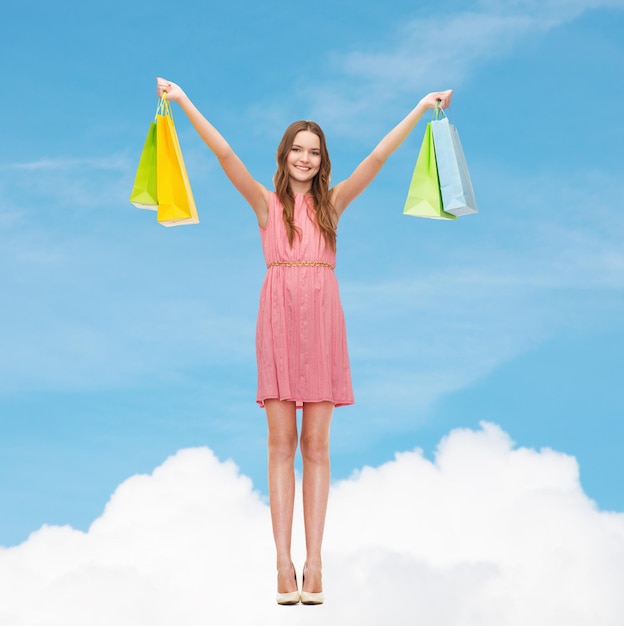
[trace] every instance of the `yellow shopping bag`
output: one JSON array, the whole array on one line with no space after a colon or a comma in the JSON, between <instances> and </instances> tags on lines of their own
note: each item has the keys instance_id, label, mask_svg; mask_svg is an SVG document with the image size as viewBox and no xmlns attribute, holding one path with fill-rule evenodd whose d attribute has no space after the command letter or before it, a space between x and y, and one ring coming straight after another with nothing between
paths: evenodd
<instances>
[{"instance_id":1,"label":"yellow shopping bag","mask_svg":"<svg viewBox=\"0 0 624 626\"><path fill-rule=\"evenodd\" d=\"M157 160L157 190L158 202L157 221L165 226L173 226L199 223L198 215L189 180L175 128L170 104L163 95L161 112L157 113Z\"/></svg>"}]
</instances>

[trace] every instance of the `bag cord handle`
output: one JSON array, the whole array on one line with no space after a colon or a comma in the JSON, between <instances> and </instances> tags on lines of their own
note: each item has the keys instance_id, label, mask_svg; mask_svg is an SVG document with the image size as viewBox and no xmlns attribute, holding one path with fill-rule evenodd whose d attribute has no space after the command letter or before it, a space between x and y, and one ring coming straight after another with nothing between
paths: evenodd
<instances>
[{"instance_id":1,"label":"bag cord handle","mask_svg":"<svg viewBox=\"0 0 624 626\"><path fill-rule=\"evenodd\" d=\"M437 121L442 117L448 117L445 112L445 108L444 110L440 105L441 100L437 100L435 108L432 113L432 119L436 121Z\"/></svg>"},{"instance_id":2,"label":"bag cord handle","mask_svg":"<svg viewBox=\"0 0 624 626\"><path fill-rule=\"evenodd\" d=\"M170 117L173 121L172 109L170 103L167 99L166 92L163 92L162 96L159 101L157 107L156 113L155 120L156 121L158 115Z\"/></svg>"}]
</instances>

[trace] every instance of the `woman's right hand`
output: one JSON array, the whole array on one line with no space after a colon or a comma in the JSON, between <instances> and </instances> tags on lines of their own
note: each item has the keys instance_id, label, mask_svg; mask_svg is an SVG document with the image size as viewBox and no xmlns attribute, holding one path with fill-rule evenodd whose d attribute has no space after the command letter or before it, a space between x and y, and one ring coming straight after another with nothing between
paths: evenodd
<instances>
[{"instance_id":1,"label":"woman's right hand","mask_svg":"<svg viewBox=\"0 0 624 626\"><path fill-rule=\"evenodd\" d=\"M180 100L180 99L184 94L183 90L176 84L163 78L159 77L156 79L157 83L157 94L158 98L162 98L163 93L166 92L168 100L176 102Z\"/></svg>"}]
</instances>

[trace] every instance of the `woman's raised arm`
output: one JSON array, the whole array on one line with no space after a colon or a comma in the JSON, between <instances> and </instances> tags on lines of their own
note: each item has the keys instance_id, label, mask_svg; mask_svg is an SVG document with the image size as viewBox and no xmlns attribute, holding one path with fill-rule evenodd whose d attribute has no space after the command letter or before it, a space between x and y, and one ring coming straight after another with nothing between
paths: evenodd
<instances>
[{"instance_id":1,"label":"woman's raised arm","mask_svg":"<svg viewBox=\"0 0 624 626\"><path fill-rule=\"evenodd\" d=\"M200 136L215 155L224 171L232 183L250 205L256 214L260 224L264 225L268 216L269 192L264 186L253 178L247 168L222 135L202 114L178 85L162 78L157 78L157 94L160 99L165 91L168 100L177 102L186 114Z\"/></svg>"},{"instance_id":2,"label":"woman's raised arm","mask_svg":"<svg viewBox=\"0 0 624 626\"><path fill-rule=\"evenodd\" d=\"M339 216L351 202L366 188L379 172L387 159L403 142L426 111L433 108L438 104L443 108L448 108L452 97L452 89L447 91L433 92L424 97L411 112L384 137L373 150L357 167L349 177L335 186L332 191L332 201L336 212Z\"/></svg>"}]
</instances>

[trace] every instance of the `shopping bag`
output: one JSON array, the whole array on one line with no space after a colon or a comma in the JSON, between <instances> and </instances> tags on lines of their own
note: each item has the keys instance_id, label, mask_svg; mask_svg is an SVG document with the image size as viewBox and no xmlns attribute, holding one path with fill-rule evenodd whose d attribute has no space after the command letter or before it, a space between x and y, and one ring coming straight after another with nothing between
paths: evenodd
<instances>
[{"instance_id":1,"label":"shopping bag","mask_svg":"<svg viewBox=\"0 0 624 626\"><path fill-rule=\"evenodd\" d=\"M432 132L443 207L446 212L459 216L478 212L476 202L469 172L457 129L449 121L442 109L438 109L444 117L431 121Z\"/></svg>"},{"instance_id":2,"label":"shopping bag","mask_svg":"<svg viewBox=\"0 0 624 626\"><path fill-rule=\"evenodd\" d=\"M130 196L130 201L136 208L157 210L157 177L156 149L157 133L156 122L152 121L149 127L147 135L141 155L136 173L132 190Z\"/></svg>"},{"instance_id":3,"label":"shopping bag","mask_svg":"<svg viewBox=\"0 0 624 626\"><path fill-rule=\"evenodd\" d=\"M200 223L189 179L174 124L170 104L163 95L163 104L162 111L157 114L157 184L158 206L157 221L164 226L173 226Z\"/></svg>"},{"instance_id":4,"label":"shopping bag","mask_svg":"<svg viewBox=\"0 0 624 626\"><path fill-rule=\"evenodd\" d=\"M431 128L431 121L426 126L425 133L412 177L404 207L404 214L435 219L448 219L453 220L457 219L455 215L448 213L443 210L436 163L436 159Z\"/></svg>"}]
</instances>

